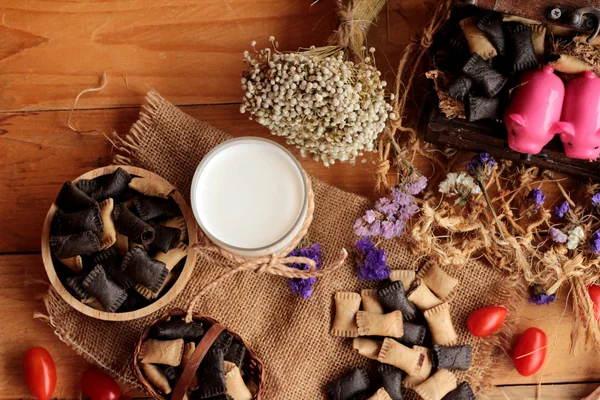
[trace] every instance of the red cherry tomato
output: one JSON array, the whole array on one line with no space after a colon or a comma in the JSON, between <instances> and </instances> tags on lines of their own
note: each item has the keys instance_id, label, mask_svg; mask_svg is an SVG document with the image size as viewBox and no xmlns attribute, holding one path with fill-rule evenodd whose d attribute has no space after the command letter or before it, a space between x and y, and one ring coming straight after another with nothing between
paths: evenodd
<instances>
[{"instance_id":1,"label":"red cherry tomato","mask_svg":"<svg viewBox=\"0 0 600 400\"><path fill-rule=\"evenodd\" d=\"M537 328L528 328L523 334L519 340L513 352L513 362L520 375L529 376L535 374L543 365L546 358L547 348L547 337L544 331Z\"/></svg>"},{"instance_id":2,"label":"red cherry tomato","mask_svg":"<svg viewBox=\"0 0 600 400\"><path fill-rule=\"evenodd\" d=\"M24 355L24 373L27 385L32 394L39 400L50 400L56 386L56 367L51 355L46 349L40 347L36 347L28 350Z\"/></svg>"},{"instance_id":3,"label":"red cherry tomato","mask_svg":"<svg viewBox=\"0 0 600 400\"><path fill-rule=\"evenodd\" d=\"M472 312L467 319L466 324L471 334L477 337L483 337L488 336L497 331L505 320L507 315L507 311L506 307L490 306L481 308Z\"/></svg>"},{"instance_id":4,"label":"red cherry tomato","mask_svg":"<svg viewBox=\"0 0 600 400\"><path fill-rule=\"evenodd\" d=\"M122 394L119 386L111 376L101 370L94 368L90 368L84 372L81 378L81 384L83 392L92 400L118 400Z\"/></svg>"},{"instance_id":5,"label":"red cherry tomato","mask_svg":"<svg viewBox=\"0 0 600 400\"><path fill-rule=\"evenodd\" d=\"M587 288L590 297L594 305L594 314L597 321L600 321L600 286L596 285L591 285Z\"/></svg>"}]
</instances>

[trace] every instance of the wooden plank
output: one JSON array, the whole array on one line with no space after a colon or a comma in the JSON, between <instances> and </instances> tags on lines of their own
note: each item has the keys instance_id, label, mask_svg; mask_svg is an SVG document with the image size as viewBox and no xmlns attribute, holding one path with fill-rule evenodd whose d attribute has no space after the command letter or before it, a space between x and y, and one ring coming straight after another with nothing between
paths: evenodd
<instances>
[{"instance_id":1,"label":"wooden plank","mask_svg":"<svg viewBox=\"0 0 600 400\"><path fill-rule=\"evenodd\" d=\"M516 344L520 334L530 327L536 327L542 329L548 336L547 362L543 370L529 377L524 377L518 374L508 356L502 357L502 362L495 368L495 384L525 384L530 383L537 384L541 378L541 383L598 381L600 377L600 367L594 350L585 351L581 343L573 355L569 351L571 330L574 319L574 315L571 304L566 304L566 299L569 287L562 287L556 301L550 305L544 306L537 306L533 304L524 304L519 316L513 343Z\"/></svg>"},{"instance_id":2,"label":"wooden plank","mask_svg":"<svg viewBox=\"0 0 600 400\"><path fill-rule=\"evenodd\" d=\"M22 370L22 355L29 347L43 346L53 355L57 368L58 383L54 396L58 398L80 398L79 380L82 373L89 365L78 355L61 342L47 323L33 317L35 312L45 313L42 298L48 287L47 278L39 255L5 255L0 258L0 399L18 399L31 397L23 379ZM140 394L134 390L132 394Z\"/></svg>"},{"instance_id":3,"label":"wooden plank","mask_svg":"<svg viewBox=\"0 0 600 400\"><path fill-rule=\"evenodd\" d=\"M402 46L406 46L412 37L422 31L431 15L431 9L436 5L423 1L388 1L386 13L387 33L387 39L390 43ZM381 28L377 30L381 32ZM380 27L383 25L379 24Z\"/></svg>"},{"instance_id":4,"label":"wooden plank","mask_svg":"<svg viewBox=\"0 0 600 400\"><path fill-rule=\"evenodd\" d=\"M153 87L177 104L225 103L238 102L240 96L239 77L243 67L241 54L253 38L265 46L268 36L275 35L285 50L324 42L333 27L332 2L322 1L311 7L307 0L231 0L224 2L213 0L134 0L78 2L0 0L0 69L0 111L68 109L79 91L97 84L100 71L109 73L109 83L104 91L82 97L78 107L87 109L139 104L148 89ZM8 112L0 115L0 227L0 252L38 252L43 219L62 182L110 162L112 147L103 135L115 131L123 136L137 117L138 107L117 109L77 111L72 119L81 130L102 130L83 133L71 132L66 125L68 113L63 111L28 113ZM38 254L0 256L0 398L29 398L21 373L21 355L29 346L42 345L54 355L58 369L59 383L55 396L62 398L80 398L79 377L87 364L58 340L48 325L32 318L34 311L45 311L40 296L47 288L47 280ZM537 326L547 331L550 341L550 358L542 377L543 382L598 381L600 372L595 356L570 355L567 348L573 314L568 306L563 317L564 293L553 305L542 307L528 305L523 309L516 332L521 332L529 326ZM389 82L394 78L385 69L396 64L398 52L425 21L426 9L419 0L403 0L400 6L410 18L410 26L382 20L372 34L373 44L386 53L378 52L378 64ZM335 164L331 169L311 161L303 161L304 168L321 179L343 189L373 197L372 167L369 163L355 166ZM272 137L266 130L239 113L237 105L183 107L185 111L235 136L254 135ZM543 385L541 396L545 399L578 399L594 390L597 384ZM540 374L525 378L515 372L509 357L502 357L495 373L498 384L536 383ZM493 399L534 399L536 386L506 386L490 393Z\"/></svg>"},{"instance_id":5,"label":"wooden plank","mask_svg":"<svg viewBox=\"0 0 600 400\"><path fill-rule=\"evenodd\" d=\"M255 39L262 46L268 45L268 37L273 34L287 50L323 43L331 32L332 2L323 1L312 7L308 0L233 0L229 1L209 0L198 1L186 0L141 0L74 2L23 1L1 0L0 5L0 35L3 39L3 49L0 53L0 69L4 72L0 77L0 110L64 109L70 107L77 93L98 83L99 72L107 72L110 76L109 84L101 94L81 101L80 107L89 108L139 104L148 88L155 88L178 103L192 104L238 102L241 91L239 81L243 67L243 50L251 50L250 41Z\"/></svg>"},{"instance_id":6,"label":"wooden plank","mask_svg":"<svg viewBox=\"0 0 600 400\"><path fill-rule=\"evenodd\" d=\"M540 399L549 400L578 400L589 395L598 387L599 383L580 383L576 384L548 385L542 385L540 389L536 386L505 386L492 389L489 394L489 400L536 400ZM538 389L540 397L537 397ZM593 400L599 400L597 398Z\"/></svg>"},{"instance_id":7,"label":"wooden plank","mask_svg":"<svg viewBox=\"0 0 600 400\"><path fill-rule=\"evenodd\" d=\"M331 1L321 1L311 6L311 0L171 0L136 0L71 2L34 0L28 1L0 0L0 94L0 111L69 109L79 91L98 85L100 73L106 72L109 77L107 88L93 96L84 96L78 104L80 108L114 107L139 104L150 87L154 88L178 104L238 103L241 95L240 78L243 67L243 51L251 50L250 41L256 40L259 46L267 46L269 36L274 35L283 50L294 50L312 45L324 45L335 26L336 18ZM396 68L399 53L414 30L403 32L400 46L387 41L387 23L383 19L379 35L375 33L373 45L387 52L386 59L380 54L380 66ZM422 0L403 0L405 9L420 10L424 8L409 5L422 3ZM394 75L388 75L391 84Z\"/></svg>"},{"instance_id":8,"label":"wooden plank","mask_svg":"<svg viewBox=\"0 0 600 400\"><path fill-rule=\"evenodd\" d=\"M81 358L59 341L47 324L32 318L34 312L45 312L41 296L47 290L47 282L40 255L0 255L0 339L0 398L22 398L28 396L22 377L20 358L25 350L32 346L44 346L54 355L58 367L59 385L55 395L61 398L79 398L78 378L87 365ZM544 372L543 383L552 383L598 381L600 377L600 369L595 354L573 356L568 353L568 342L571 312L567 311L560 325L559 320L564 308L564 301L558 300L552 305L543 307L531 306L525 307L517 332L521 332L527 326L537 326L548 332L550 345L549 354L554 346L553 326L559 325L556 348ZM494 371L494 383L499 384L537 383L538 374L530 378L524 378L516 373L509 358L503 357L498 360L500 364ZM501 388L511 399L524 399L531 395L531 386L518 388ZM565 397L569 392L557 386L543 393L542 399L568 399L581 397ZM503 399L501 392L497 392L492 399ZM588 386L582 386L581 393L592 388ZM564 397L551 397L549 393L555 393ZM565 387L578 387L575 385L568 385ZM519 394L522 389L523 397Z\"/></svg>"},{"instance_id":9,"label":"wooden plank","mask_svg":"<svg viewBox=\"0 0 600 400\"><path fill-rule=\"evenodd\" d=\"M425 140L441 147L450 147L475 152L487 151L494 157L509 160L528 166L535 166L541 169L546 169L568 174L576 178L598 180L600 169L600 162L593 162L567 157L564 151L563 145L558 136L548 143L538 155L518 153L510 148L504 123L493 121L482 121L470 122L459 119L448 119L440 112L438 97L433 94L431 99L429 119L425 129Z\"/></svg>"},{"instance_id":10,"label":"wooden plank","mask_svg":"<svg viewBox=\"0 0 600 400\"><path fill-rule=\"evenodd\" d=\"M92 132L78 133L71 131L66 124L69 112L14 113L0 114L0 226L8 228L0 230L0 253L39 251L41 230L45 215L64 181L72 179L87 171L111 163L112 146L103 134L110 135L113 130L124 136L137 118L139 108L76 111L71 121L82 131L98 129ZM303 159L303 164L308 172L333 185L345 190L373 197L373 169L370 163L353 165L337 163L329 168L311 160ZM205 121L235 136L255 135L272 138L283 144L282 139L273 137L265 128L240 113L237 105L197 106L184 107L184 111L197 118Z\"/></svg>"}]
</instances>

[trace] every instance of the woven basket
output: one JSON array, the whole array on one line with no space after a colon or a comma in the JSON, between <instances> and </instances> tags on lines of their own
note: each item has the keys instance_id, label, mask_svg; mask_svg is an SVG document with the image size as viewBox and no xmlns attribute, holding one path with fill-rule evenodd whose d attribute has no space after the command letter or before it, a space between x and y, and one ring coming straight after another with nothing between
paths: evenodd
<instances>
[{"instance_id":1,"label":"woven basket","mask_svg":"<svg viewBox=\"0 0 600 400\"><path fill-rule=\"evenodd\" d=\"M138 357L143 343L147 338L153 326L168 319L172 316L186 318L187 312L180 308L173 308L151 323L144 331L139 339L135 349L133 362L135 375L141 384L154 400L168 400L172 397L165 397L147 380L142 371L139 364ZM193 314L194 321L211 323L211 325L220 327L224 330L230 333L245 346L246 350L244 362L247 367L249 374L257 384L258 388L253 400L260 400L263 389L263 364L261 361L244 340L236 333L221 326L219 322L207 316L197 314ZM197 345L197 349L202 348L202 343L206 341L208 334L206 334ZM198 365L197 363L193 371L194 375ZM211 341L207 347L207 351L213 341Z\"/></svg>"}]
</instances>

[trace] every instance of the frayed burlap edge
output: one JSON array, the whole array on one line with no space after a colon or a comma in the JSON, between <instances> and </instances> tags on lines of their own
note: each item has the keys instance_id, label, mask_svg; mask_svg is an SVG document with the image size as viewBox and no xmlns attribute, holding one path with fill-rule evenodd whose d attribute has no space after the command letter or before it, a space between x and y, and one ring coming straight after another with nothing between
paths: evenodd
<instances>
[{"instance_id":1,"label":"frayed burlap edge","mask_svg":"<svg viewBox=\"0 0 600 400\"><path fill-rule=\"evenodd\" d=\"M55 323L52 316L60 311L55 308L55 304L59 304L64 301L55 289L52 286L43 298L44 304L48 314L35 313L34 318L38 319L48 324L52 328L55 335L64 343L87 361L97 366L111 375L116 378L119 382L127 384L138 389L144 389L137 380L127 379L123 379L124 374L122 370L117 370L106 365L99 359L91 354L84 348L77 344L76 339L71 337L60 325ZM131 364L125 364L127 368L131 368Z\"/></svg>"},{"instance_id":2,"label":"frayed burlap edge","mask_svg":"<svg viewBox=\"0 0 600 400\"><path fill-rule=\"evenodd\" d=\"M132 165L132 158L140 146L144 132L152 131L155 123L151 117L158 108L161 97L155 90L151 89L146 96L140 112L138 120L132 126L128 134L124 138L116 137L117 143L116 147L117 153L113 158L113 164L122 165Z\"/></svg>"}]
</instances>

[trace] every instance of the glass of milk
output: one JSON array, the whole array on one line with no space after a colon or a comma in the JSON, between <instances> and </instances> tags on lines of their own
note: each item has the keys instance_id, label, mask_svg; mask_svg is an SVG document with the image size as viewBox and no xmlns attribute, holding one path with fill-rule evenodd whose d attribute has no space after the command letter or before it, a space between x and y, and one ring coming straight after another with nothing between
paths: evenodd
<instances>
[{"instance_id":1,"label":"glass of milk","mask_svg":"<svg viewBox=\"0 0 600 400\"><path fill-rule=\"evenodd\" d=\"M227 141L217 146L206 155L197 168L191 186L191 204L195 217L201 228L213 243L232 253L249 258L257 257L280 252L291 242L301 229L306 216L308 204L308 191L306 177L301 166L289 151L273 141L251 137L244 137Z\"/></svg>"}]
</instances>

